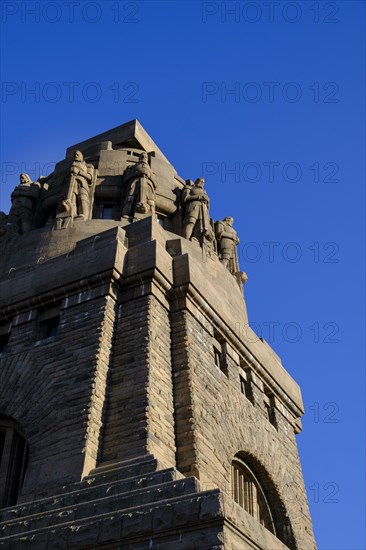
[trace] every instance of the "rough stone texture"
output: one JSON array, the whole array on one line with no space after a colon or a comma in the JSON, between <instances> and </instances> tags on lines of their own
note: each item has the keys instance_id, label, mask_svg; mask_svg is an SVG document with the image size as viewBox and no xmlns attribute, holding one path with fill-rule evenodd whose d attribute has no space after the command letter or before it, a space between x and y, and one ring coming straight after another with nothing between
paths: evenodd
<instances>
[{"instance_id":1,"label":"rough stone texture","mask_svg":"<svg viewBox=\"0 0 366 550\"><path fill-rule=\"evenodd\" d=\"M23 428L30 447L29 465L17 505L0 511L0 546L13 549L98 548L214 549L313 550L315 546L295 437L300 430L303 406L299 387L282 366L279 356L247 327L247 314L243 294L235 277L215 255L206 255L200 246L161 226L153 216L137 221L100 220L79 221L65 229L52 231L50 227L38 228L3 242L0 272L0 333L11 331L6 350L0 354L0 413L16 420ZM241 457L254 472L267 497L276 529L276 537L234 501L232 492L231 467L234 457ZM111 150L132 130L124 128L77 145L87 155L98 149L105 161L104 172L108 173L108 153L123 153ZM56 335L39 340L43 321L56 313L60 319ZM242 394L243 371L251 384L251 399ZM135 128L135 146L148 138ZM166 164L166 159L158 152L152 160ZM217 358L217 348L221 350L220 365Z\"/></svg>"},{"instance_id":2,"label":"rough stone texture","mask_svg":"<svg viewBox=\"0 0 366 550\"><path fill-rule=\"evenodd\" d=\"M96 464L108 365L108 355L100 349L100 339L104 337L107 345L109 336L105 327L108 323L109 310L113 307L106 297L93 298L89 293L79 293L79 304L61 310L60 323L57 336L46 340L34 341L36 330L36 320L19 324L13 328L8 352L1 359L1 377L7 381L0 389L1 410L9 416L19 419L28 435L31 452L29 469L24 489L24 495L54 484L57 481L72 481Z\"/></svg>"},{"instance_id":3,"label":"rough stone texture","mask_svg":"<svg viewBox=\"0 0 366 550\"><path fill-rule=\"evenodd\" d=\"M169 319L167 311L152 294L122 303L114 351L114 358L109 397L107 405L106 427L103 448L103 460L124 459L141 455L147 452L154 454L162 464L175 465L175 451L170 349Z\"/></svg>"},{"instance_id":4,"label":"rough stone texture","mask_svg":"<svg viewBox=\"0 0 366 550\"><path fill-rule=\"evenodd\" d=\"M84 548L169 548L173 545L179 548L206 548L221 547L223 524L223 502L218 490L203 491L194 477L185 478L175 468L157 471L157 462L150 454L135 461L116 464L112 468L87 476L84 481L69 487L70 491L24 505L19 505L0 512L0 547L15 549L20 547L39 548Z\"/></svg>"},{"instance_id":5,"label":"rough stone texture","mask_svg":"<svg viewBox=\"0 0 366 550\"><path fill-rule=\"evenodd\" d=\"M238 364L227 356L227 375L215 365L213 356L212 335L187 309L174 314L176 328L173 332L177 353L174 358L176 389L176 416L178 443L177 467L187 475L196 475L208 489L217 486L228 496L232 496L230 467L232 458L239 452L259 471L258 466L267 472L268 476L260 481L272 497L271 508L274 515L278 515L277 525L282 513L286 508L299 548L311 548L312 532L293 426L283 414L280 408L276 409L277 429L269 423L263 403L263 393L256 392L256 407L239 392ZM231 515L236 516L228 506ZM233 508L239 507L233 502ZM293 491L296 486L296 497Z\"/></svg>"}]
</instances>

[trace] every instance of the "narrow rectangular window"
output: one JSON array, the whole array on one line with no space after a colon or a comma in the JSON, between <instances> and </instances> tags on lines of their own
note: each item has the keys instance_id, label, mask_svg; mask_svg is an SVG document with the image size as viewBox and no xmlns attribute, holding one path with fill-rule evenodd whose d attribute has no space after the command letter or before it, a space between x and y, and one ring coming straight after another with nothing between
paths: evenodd
<instances>
[{"instance_id":1,"label":"narrow rectangular window","mask_svg":"<svg viewBox=\"0 0 366 550\"><path fill-rule=\"evenodd\" d=\"M251 513L252 504L251 501L251 496L252 498L251 491L251 481L246 479L245 481L244 479L244 508L247 512Z\"/></svg>"},{"instance_id":2,"label":"narrow rectangular window","mask_svg":"<svg viewBox=\"0 0 366 550\"><path fill-rule=\"evenodd\" d=\"M2 323L0 326L0 354L6 352L8 348L8 344L10 339L11 331L11 322L6 322L8 323Z\"/></svg>"},{"instance_id":3,"label":"narrow rectangular window","mask_svg":"<svg viewBox=\"0 0 366 550\"><path fill-rule=\"evenodd\" d=\"M233 490L234 501L238 502L239 496L239 478L238 480L239 474L239 470L232 466L232 474Z\"/></svg>"},{"instance_id":4,"label":"narrow rectangular window","mask_svg":"<svg viewBox=\"0 0 366 550\"><path fill-rule=\"evenodd\" d=\"M44 338L49 338L53 336L56 336L59 323L59 317L54 317L44 322Z\"/></svg>"},{"instance_id":5,"label":"narrow rectangular window","mask_svg":"<svg viewBox=\"0 0 366 550\"><path fill-rule=\"evenodd\" d=\"M240 366L239 370L240 384L241 392L254 406L255 402L254 393L253 391L252 374L250 367L244 362L244 360L240 358Z\"/></svg>"},{"instance_id":6,"label":"narrow rectangular window","mask_svg":"<svg viewBox=\"0 0 366 550\"><path fill-rule=\"evenodd\" d=\"M8 344L10 339L10 332L3 334L0 335L0 354L6 352L8 348Z\"/></svg>"},{"instance_id":7,"label":"narrow rectangular window","mask_svg":"<svg viewBox=\"0 0 366 550\"><path fill-rule=\"evenodd\" d=\"M238 469L239 483L239 499L236 501L241 505L239 506L244 507L244 476Z\"/></svg>"},{"instance_id":8,"label":"narrow rectangular window","mask_svg":"<svg viewBox=\"0 0 366 550\"><path fill-rule=\"evenodd\" d=\"M213 349L215 364L219 369L227 375L227 370L226 349L226 344L225 340L221 334L214 330L213 345Z\"/></svg>"},{"instance_id":9,"label":"narrow rectangular window","mask_svg":"<svg viewBox=\"0 0 366 550\"><path fill-rule=\"evenodd\" d=\"M276 429L278 428L276 416L275 398L273 394L269 390L265 388L264 404L266 409L267 415L267 417L269 421Z\"/></svg>"},{"instance_id":10,"label":"narrow rectangular window","mask_svg":"<svg viewBox=\"0 0 366 550\"><path fill-rule=\"evenodd\" d=\"M39 311L38 326L37 331L36 340L41 340L56 336L57 335L60 319L60 304L51 308L45 309Z\"/></svg>"},{"instance_id":11,"label":"narrow rectangular window","mask_svg":"<svg viewBox=\"0 0 366 550\"><path fill-rule=\"evenodd\" d=\"M221 362L222 356L221 349L214 344L214 349L215 365L219 368L221 368Z\"/></svg>"},{"instance_id":12,"label":"narrow rectangular window","mask_svg":"<svg viewBox=\"0 0 366 550\"><path fill-rule=\"evenodd\" d=\"M0 467L1 469L1 464L4 447L5 441L6 432L4 430L0 430Z\"/></svg>"}]
</instances>

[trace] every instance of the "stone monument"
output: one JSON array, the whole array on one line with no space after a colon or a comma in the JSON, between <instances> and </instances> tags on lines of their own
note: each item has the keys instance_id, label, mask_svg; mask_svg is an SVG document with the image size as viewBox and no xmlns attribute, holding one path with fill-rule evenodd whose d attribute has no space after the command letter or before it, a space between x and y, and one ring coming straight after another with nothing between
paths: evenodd
<instances>
[{"instance_id":1,"label":"stone monument","mask_svg":"<svg viewBox=\"0 0 366 550\"><path fill-rule=\"evenodd\" d=\"M73 161L70 168L69 173L64 182L62 192L56 217L58 220L58 228L65 225L61 222L70 221L75 218L86 220L91 217L91 207L93 203L93 189L91 189L93 180L93 173L94 169L92 165L88 166L84 160L83 154L79 150L75 150L73 157Z\"/></svg>"},{"instance_id":2,"label":"stone monument","mask_svg":"<svg viewBox=\"0 0 366 550\"><path fill-rule=\"evenodd\" d=\"M8 223L12 223L17 227L20 234L26 233L32 229L34 213L34 206L38 198L39 192L41 185L37 182L32 182L28 174L20 174L20 183L15 188L11 195L12 206L9 215Z\"/></svg>"},{"instance_id":3,"label":"stone monument","mask_svg":"<svg viewBox=\"0 0 366 550\"><path fill-rule=\"evenodd\" d=\"M280 358L264 340L257 338L249 326L242 284L247 276L240 271L237 254L238 237L231 216L215 222L210 217L210 201L202 177L192 181L181 177L136 119L70 147L51 175L34 182L24 175L13 193L10 214L0 213L0 546L5 549L108 548L138 549L315 550L315 544L296 442L304 412L300 389L282 365Z\"/></svg>"},{"instance_id":4,"label":"stone monument","mask_svg":"<svg viewBox=\"0 0 366 550\"><path fill-rule=\"evenodd\" d=\"M129 220L134 218L136 213L151 215L155 215L155 190L157 185L149 165L147 153L144 152L139 155L139 162L127 169L124 178L124 183L127 188L126 194L127 194L122 213L122 217Z\"/></svg>"}]
</instances>

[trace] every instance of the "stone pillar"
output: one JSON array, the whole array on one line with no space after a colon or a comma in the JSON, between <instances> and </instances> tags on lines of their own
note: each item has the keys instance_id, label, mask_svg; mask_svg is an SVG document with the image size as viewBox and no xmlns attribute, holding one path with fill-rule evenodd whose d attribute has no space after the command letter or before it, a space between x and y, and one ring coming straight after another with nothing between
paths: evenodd
<instances>
[{"instance_id":1,"label":"stone pillar","mask_svg":"<svg viewBox=\"0 0 366 550\"><path fill-rule=\"evenodd\" d=\"M144 228L147 232L157 231L157 237L163 231L157 223L150 219L145 220L138 233L134 234L134 226L130 226L129 245L125 275L120 287L121 301L117 333L115 342L110 394L107 405L106 424L103 446L102 462L120 461L138 457L148 453L153 454L163 468L175 466L175 442L173 404L173 390L170 345L169 303L166 296L171 284L171 257L156 240L140 244L139 237Z\"/></svg>"},{"instance_id":2,"label":"stone pillar","mask_svg":"<svg viewBox=\"0 0 366 550\"><path fill-rule=\"evenodd\" d=\"M187 312L183 310L172 311L171 318L172 350L172 358L174 377L174 399L175 421L175 428L177 451L177 468L186 475L193 475L198 478L201 477L197 465L196 442L195 422L194 418L193 403L191 363L191 353L190 342L187 323Z\"/></svg>"}]
</instances>

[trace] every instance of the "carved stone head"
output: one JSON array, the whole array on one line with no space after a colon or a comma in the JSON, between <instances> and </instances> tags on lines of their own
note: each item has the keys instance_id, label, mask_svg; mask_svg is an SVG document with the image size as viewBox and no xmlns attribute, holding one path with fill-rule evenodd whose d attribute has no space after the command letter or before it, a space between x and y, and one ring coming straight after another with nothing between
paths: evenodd
<instances>
[{"instance_id":1,"label":"carved stone head","mask_svg":"<svg viewBox=\"0 0 366 550\"><path fill-rule=\"evenodd\" d=\"M31 179L28 174L23 173L21 174L20 175L20 184L27 184L31 183Z\"/></svg>"},{"instance_id":2,"label":"carved stone head","mask_svg":"<svg viewBox=\"0 0 366 550\"><path fill-rule=\"evenodd\" d=\"M80 162L84 160L83 153L82 155L81 151L77 150L74 153L74 159L75 161L79 161Z\"/></svg>"},{"instance_id":3,"label":"carved stone head","mask_svg":"<svg viewBox=\"0 0 366 550\"><path fill-rule=\"evenodd\" d=\"M139 156L139 159L140 161L148 164L148 154L146 152L142 152Z\"/></svg>"},{"instance_id":4,"label":"carved stone head","mask_svg":"<svg viewBox=\"0 0 366 550\"><path fill-rule=\"evenodd\" d=\"M229 216L224 218L224 222L230 226L232 226L234 222L234 218Z\"/></svg>"},{"instance_id":5,"label":"carved stone head","mask_svg":"<svg viewBox=\"0 0 366 550\"><path fill-rule=\"evenodd\" d=\"M200 177L201 178L197 178L195 182L195 186L201 188L203 188L205 183L205 182L204 178Z\"/></svg>"}]
</instances>

